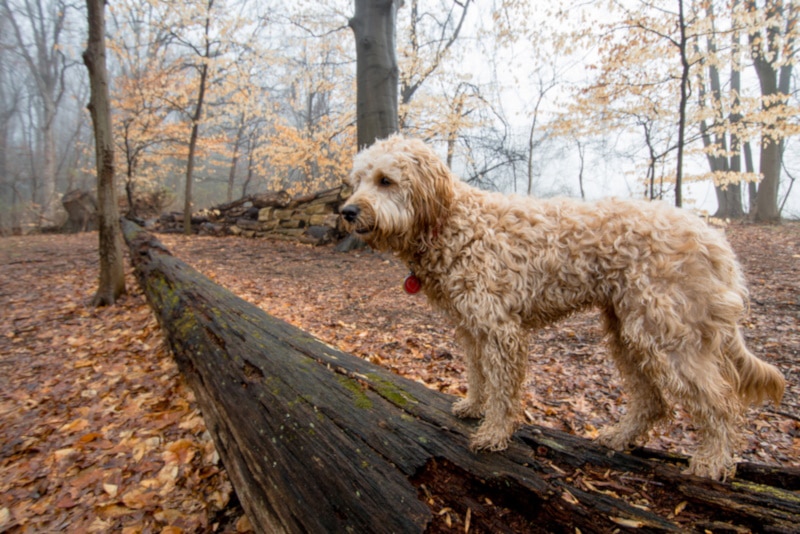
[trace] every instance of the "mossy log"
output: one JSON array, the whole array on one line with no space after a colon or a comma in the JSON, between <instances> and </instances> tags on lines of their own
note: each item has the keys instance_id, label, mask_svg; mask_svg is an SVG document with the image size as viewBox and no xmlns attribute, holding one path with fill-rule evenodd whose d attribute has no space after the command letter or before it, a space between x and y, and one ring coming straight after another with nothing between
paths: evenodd
<instances>
[{"instance_id":1,"label":"mossy log","mask_svg":"<svg viewBox=\"0 0 800 534\"><path fill-rule=\"evenodd\" d=\"M800 516L799 471L741 464L736 478L723 483L680 474L687 460L642 450L617 454L582 438L541 427L525 427L518 432L509 449L501 453L472 453L467 440L476 425L450 416L452 397L430 389L334 348L233 295L170 254L158 241L130 221L123 221L123 230L141 286L158 318L182 372L197 397L204 418L237 493L254 527L261 532L440 532L452 530L476 532L590 532L635 531L797 532Z\"/></svg>"}]
</instances>

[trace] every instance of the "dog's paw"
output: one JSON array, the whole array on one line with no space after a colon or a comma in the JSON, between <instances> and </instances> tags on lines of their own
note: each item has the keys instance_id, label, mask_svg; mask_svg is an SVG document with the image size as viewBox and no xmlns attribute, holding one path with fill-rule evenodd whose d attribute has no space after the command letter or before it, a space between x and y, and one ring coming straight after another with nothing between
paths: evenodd
<instances>
[{"instance_id":1,"label":"dog's paw","mask_svg":"<svg viewBox=\"0 0 800 534\"><path fill-rule=\"evenodd\" d=\"M482 418L482 411L481 406L477 403L473 402L467 398L464 398L454 403L452 407L452 414L460 418Z\"/></svg>"},{"instance_id":2,"label":"dog's paw","mask_svg":"<svg viewBox=\"0 0 800 534\"><path fill-rule=\"evenodd\" d=\"M682 472L685 474L694 475L720 481L724 481L735 476L736 469L736 465L732 460L728 461L715 457L709 457L705 458L696 456L690 459L689 467Z\"/></svg>"},{"instance_id":3,"label":"dog's paw","mask_svg":"<svg viewBox=\"0 0 800 534\"><path fill-rule=\"evenodd\" d=\"M620 429L617 425L614 425L601 430L595 441L601 445L617 451L623 451L633 444L634 440Z\"/></svg>"},{"instance_id":4,"label":"dog's paw","mask_svg":"<svg viewBox=\"0 0 800 534\"><path fill-rule=\"evenodd\" d=\"M472 436L470 442L470 449L477 452L483 450L494 452L504 450L508 447L513 430L513 427L507 428L494 426L490 426L484 423L478 429Z\"/></svg>"}]
</instances>

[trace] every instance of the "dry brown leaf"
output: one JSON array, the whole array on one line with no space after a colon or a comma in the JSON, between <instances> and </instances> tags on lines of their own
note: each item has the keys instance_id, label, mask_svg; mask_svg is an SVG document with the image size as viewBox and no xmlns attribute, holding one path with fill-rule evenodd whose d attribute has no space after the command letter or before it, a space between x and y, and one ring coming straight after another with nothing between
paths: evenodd
<instances>
[{"instance_id":1,"label":"dry brown leaf","mask_svg":"<svg viewBox=\"0 0 800 534\"><path fill-rule=\"evenodd\" d=\"M118 490L119 489L118 485L106 483L104 483L103 486L104 491L111 497L114 498L117 496Z\"/></svg>"},{"instance_id":2,"label":"dry brown leaf","mask_svg":"<svg viewBox=\"0 0 800 534\"><path fill-rule=\"evenodd\" d=\"M245 534L253 531L252 526L249 519L246 515L242 515L236 522L235 527L237 533L241 534Z\"/></svg>"}]
</instances>

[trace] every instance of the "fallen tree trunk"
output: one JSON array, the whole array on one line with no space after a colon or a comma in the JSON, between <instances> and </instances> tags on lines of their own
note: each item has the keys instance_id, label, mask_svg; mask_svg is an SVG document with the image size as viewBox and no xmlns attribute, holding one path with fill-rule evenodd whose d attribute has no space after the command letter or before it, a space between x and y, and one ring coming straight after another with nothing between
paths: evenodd
<instances>
[{"instance_id":1,"label":"fallen tree trunk","mask_svg":"<svg viewBox=\"0 0 800 534\"><path fill-rule=\"evenodd\" d=\"M173 256L154 238L130 221L123 221L123 230L140 283L166 335L181 370L196 395L205 420L239 498L258 532L440 532L458 528L462 532L607 532L630 529L653 532L694 530L795 532L800 521L800 470L740 464L737 478L725 484L680 474L686 459L639 450L632 454L612 452L584 439L542 427L527 427L518 432L510 448L502 453L471 453L467 440L475 425L450 416L453 398L403 378L328 345L231 294Z\"/></svg>"}]
</instances>

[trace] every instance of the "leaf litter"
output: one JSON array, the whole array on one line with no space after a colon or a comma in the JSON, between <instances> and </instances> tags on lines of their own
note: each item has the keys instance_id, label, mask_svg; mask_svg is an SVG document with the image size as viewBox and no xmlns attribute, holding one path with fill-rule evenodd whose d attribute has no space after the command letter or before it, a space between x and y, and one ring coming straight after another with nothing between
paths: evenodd
<instances>
[{"instance_id":1,"label":"leaf litter","mask_svg":"<svg viewBox=\"0 0 800 534\"><path fill-rule=\"evenodd\" d=\"M129 270L127 284L129 293L117 306L96 309L89 306L98 276L97 234L0 238L0 445L0 531L32 532L64 530L90 532L248 532L251 528L239 505L192 394L180 376L154 318ZM329 247L314 247L282 241L164 235L158 237L178 257L248 301L339 348L446 393L462 396L466 391L465 368L449 322L428 306L422 295L405 295L401 284L408 270L390 254L361 251L342 255ZM787 223L781 226L731 225L726 231L743 265L751 294L751 306L742 326L751 351L782 369L789 385L781 407L751 407L746 416L746 445L740 457L746 461L800 467L800 368L800 223ZM604 347L597 312L583 312L531 335L525 412L529 423L556 428L590 438L625 411L625 395ZM693 449L695 434L690 418L677 406L672 422L654 430L646 446L685 454Z\"/></svg>"}]
</instances>

